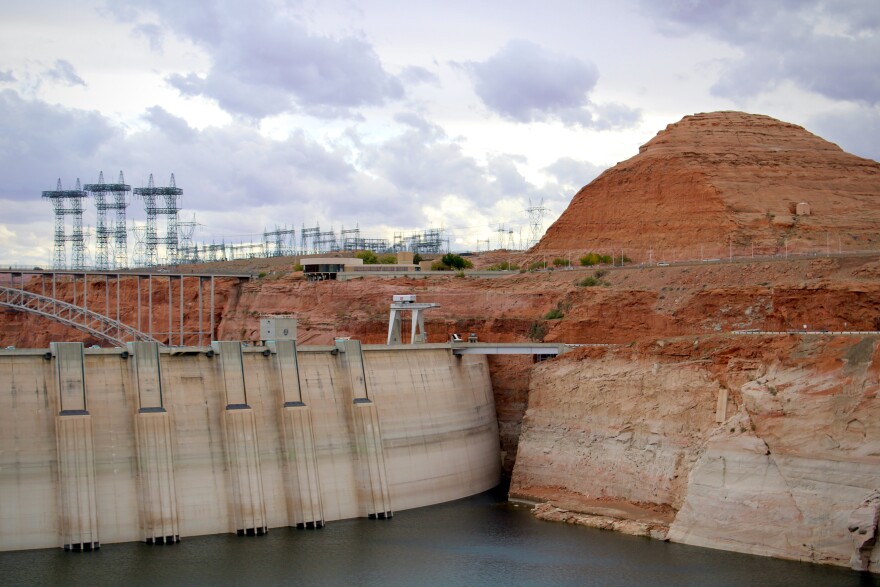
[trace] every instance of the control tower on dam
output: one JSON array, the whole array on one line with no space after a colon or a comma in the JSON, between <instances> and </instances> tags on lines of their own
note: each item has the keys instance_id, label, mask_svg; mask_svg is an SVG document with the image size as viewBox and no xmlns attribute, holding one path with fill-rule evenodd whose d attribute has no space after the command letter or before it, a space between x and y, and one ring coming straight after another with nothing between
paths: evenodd
<instances>
[{"instance_id":1,"label":"control tower on dam","mask_svg":"<svg viewBox=\"0 0 880 587\"><path fill-rule=\"evenodd\" d=\"M88 551L113 542L173 543L188 536L220 533L261 534L275 527L319 528L332 520L359 517L386 519L398 511L453 500L489 489L501 480L497 421L485 355L456 356L449 345L362 346L358 341L340 340L333 346L297 348L293 340L278 340L265 347L244 346L238 342L218 342L209 347L163 348L153 342L130 342L125 348L86 349L79 343L53 343L50 349L0 350L0 551L55 547Z\"/></svg>"}]
</instances>

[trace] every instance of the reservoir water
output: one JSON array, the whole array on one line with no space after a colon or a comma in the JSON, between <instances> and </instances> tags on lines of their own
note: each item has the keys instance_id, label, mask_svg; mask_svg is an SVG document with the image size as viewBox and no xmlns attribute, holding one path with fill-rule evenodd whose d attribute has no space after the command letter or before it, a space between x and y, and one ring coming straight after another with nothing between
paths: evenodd
<instances>
[{"instance_id":1,"label":"reservoir water","mask_svg":"<svg viewBox=\"0 0 880 587\"><path fill-rule=\"evenodd\" d=\"M526 586L598 585L719 586L729 585L866 586L880 585L880 577L841 568L772 559L673 544L606 531L536 520L526 508L507 504L504 492L494 491L446 504L397 513L392 520L360 519L330 522L321 530L272 529L266 536L244 537L229 535L190 537L173 546L151 546L140 543L109 544L92 553L71 553L58 549L0 553L0 585L285 585L348 586L362 585L401 586L481 585Z\"/></svg>"}]
</instances>

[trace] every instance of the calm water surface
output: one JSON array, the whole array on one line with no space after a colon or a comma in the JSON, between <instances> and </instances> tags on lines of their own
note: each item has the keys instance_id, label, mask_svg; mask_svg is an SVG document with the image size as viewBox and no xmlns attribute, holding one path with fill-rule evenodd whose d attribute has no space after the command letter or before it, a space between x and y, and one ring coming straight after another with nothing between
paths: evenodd
<instances>
[{"instance_id":1,"label":"calm water surface","mask_svg":"<svg viewBox=\"0 0 880 587\"><path fill-rule=\"evenodd\" d=\"M186 538L176 546L150 546L140 543L110 544L93 553L67 553L59 549L0 553L0 584L5 585L408 585L498 585L511 586L618 585L721 586L725 585L880 586L880 577L837 568L756 557L667 543L610 532L536 520L527 509L506 504L504 492L490 492L453 503L397 513L391 521L353 520L331 522L322 530L273 529L263 537L211 536Z\"/></svg>"}]
</instances>

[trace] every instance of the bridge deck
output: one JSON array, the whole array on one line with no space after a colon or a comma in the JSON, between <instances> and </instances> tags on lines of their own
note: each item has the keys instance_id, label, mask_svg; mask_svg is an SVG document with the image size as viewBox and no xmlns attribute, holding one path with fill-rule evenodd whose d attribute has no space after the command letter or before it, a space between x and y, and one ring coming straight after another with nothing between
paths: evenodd
<instances>
[{"instance_id":1,"label":"bridge deck","mask_svg":"<svg viewBox=\"0 0 880 587\"><path fill-rule=\"evenodd\" d=\"M514 354L539 355L555 355L562 354L566 349L566 345L561 343L456 343L450 344L454 355L475 354L491 355Z\"/></svg>"}]
</instances>

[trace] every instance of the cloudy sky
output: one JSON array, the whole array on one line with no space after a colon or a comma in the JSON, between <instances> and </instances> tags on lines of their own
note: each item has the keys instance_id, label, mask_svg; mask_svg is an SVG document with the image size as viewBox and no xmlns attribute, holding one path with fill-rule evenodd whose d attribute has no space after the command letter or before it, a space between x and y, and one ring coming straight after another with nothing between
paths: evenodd
<instances>
[{"instance_id":1,"label":"cloudy sky","mask_svg":"<svg viewBox=\"0 0 880 587\"><path fill-rule=\"evenodd\" d=\"M360 227L362 236L380 238L430 228L444 228L455 251L497 248L499 234L513 234L516 245L530 236L526 207L544 202L547 225L562 212L574 193L604 169L630 157L658 131L687 114L730 109L766 114L801 125L858 155L880 160L880 3L875 0L541 0L407 0L264 0L207 2L171 0L0 0L0 264L50 264L53 209L40 195L61 180L65 189L97 181L100 170L113 183L121 170L129 184L143 186L152 172L158 185L166 185L172 172L183 191L181 219L198 221L197 242L258 242L265 228L319 226L324 230ZM142 202L134 199L127 213L131 220L144 221ZM84 223L95 226L94 205L88 202Z\"/></svg>"}]
</instances>

